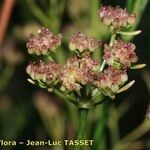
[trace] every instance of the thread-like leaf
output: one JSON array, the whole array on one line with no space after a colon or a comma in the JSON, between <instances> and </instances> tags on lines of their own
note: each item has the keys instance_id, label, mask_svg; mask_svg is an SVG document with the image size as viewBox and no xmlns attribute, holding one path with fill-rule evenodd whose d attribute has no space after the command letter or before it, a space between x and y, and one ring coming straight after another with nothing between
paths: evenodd
<instances>
[{"instance_id":1,"label":"thread-like leaf","mask_svg":"<svg viewBox=\"0 0 150 150\"><path fill-rule=\"evenodd\" d=\"M123 92L127 90L131 87L132 87L132 86L135 82L135 80L134 80L130 82L121 88L117 93L119 93Z\"/></svg>"},{"instance_id":2,"label":"thread-like leaf","mask_svg":"<svg viewBox=\"0 0 150 150\"><path fill-rule=\"evenodd\" d=\"M116 33L127 36L134 36L139 34L143 31L140 30L136 30L138 31L125 32L120 32L122 31Z\"/></svg>"},{"instance_id":3,"label":"thread-like leaf","mask_svg":"<svg viewBox=\"0 0 150 150\"><path fill-rule=\"evenodd\" d=\"M31 79L27 78L29 79L26 80L32 84L35 84L35 82Z\"/></svg>"},{"instance_id":4,"label":"thread-like leaf","mask_svg":"<svg viewBox=\"0 0 150 150\"><path fill-rule=\"evenodd\" d=\"M145 67L147 65L145 64L138 64L130 67L132 68L130 69L141 69Z\"/></svg>"}]
</instances>

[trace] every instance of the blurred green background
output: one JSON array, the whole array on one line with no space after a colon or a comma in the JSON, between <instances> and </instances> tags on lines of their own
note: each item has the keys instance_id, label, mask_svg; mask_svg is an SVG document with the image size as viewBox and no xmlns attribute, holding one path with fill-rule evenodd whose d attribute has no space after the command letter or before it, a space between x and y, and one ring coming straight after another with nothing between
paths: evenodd
<instances>
[{"instance_id":1,"label":"blurred green background","mask_svg":"<svg viewBox=\"0 0 150 150\"><path fill-rule=\"evenodd\" d=\"M37 34L37 30L42 26L48 27L53 33L63 33L63 43L54 57L62 65L71 54L69 53L67 41L72 34L79 31L86 33L87 35L96 37L105 41L109 41L110 33L106 27L102 25L98 17L98 10L101 4L114 6L119 5L124 8L126 7L130 12L134 12L137 16L137 24L131 28L131 30L138 29L142 30L141 34L135 37L122 37L127 41L132 40L137 47L136 52L139 57L139 63L146 63L147 67L139 71L130 71L129 75L130 80L135 79L136 81L135 85L128 91L117 96L116 101L108 100L107 104L97 107L96 110L92 110L89 115L87 133L87 139L95 139L95 144L91 147L86 147L85 150L125 150L128 148L131 150L150 150L150 120L144 118L145 116L150 99L150 41L150 4L149 0L75 0L0 0L0 140L9 140L24 141L29 139L32 140L53 140L74 139L78 122L78 111L73 105L65 103L46 91L34 86L27 82L26 66L33 57L28 55L26 45L30 33ZM34 149L41 150L53 149L55 150L68 149L72 149L72 147L34 147ZM22 145L18 145L15 147L7 147L7 149L14 149L18 150L33 149ZM100 49L99 51L95 52L95 56L101 60L102 52ZM5 147L0 146L0 149L5 149Z\"/></svg>"}]
</instances>

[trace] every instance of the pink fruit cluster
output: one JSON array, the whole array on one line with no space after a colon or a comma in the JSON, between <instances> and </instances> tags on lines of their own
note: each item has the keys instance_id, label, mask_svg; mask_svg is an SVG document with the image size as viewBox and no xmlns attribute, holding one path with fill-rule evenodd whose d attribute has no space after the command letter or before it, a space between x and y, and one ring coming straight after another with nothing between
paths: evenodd
<instances>
[{"instance_id":1,"label":"pink fruit cluster","mask_svg":"<svg viewBox=\"0 0 150 150\"><path fill-rule=\"evenodd\" d=\"M99 48L102 44L103 43L95 38L88 37L84 34L80 32L79 32L77 33L76 33L70 38L69 47L71 51L78 50L80 51L78 52L83 52L89 50L91 52L92 52Z\"/></svg>"},{"instance_id":2,"label":"pink fruit cluster","mask_svg":"<svg viewBox=\"0 0 150 150\"><path fill-rule=\"evenodd\" d=\"M110 26L114 29L120 29L124 27L124 28L135 23L136 19L134 14L132 14L128 13L126 9L123 9L118 6L119 7L103 6L101 8L100 6L99 12L99 16L101 20L105 25Z\"/></svg>"},{"instance_id":3,"label":"pink fruit cluster","mask_svg":"<svg viewBox=\"0 0 150 150\"><path fill-rule=\"evenodd\" d=\"M39 30L39 37L38 39L33 36L35 35L30 35L30 38L28 44L27 42L28 53L31 54L41 55L45 55L50 52L54 52L59 45L60 47L61 43L62 36L63 35L59 34L55 36L46 28L41 28L43 29Z\"/></svg>"},{"instance_id":4,"label":"pink fruit cluster","mask_svg":"<svg viewBox=\"0 0 150 150\"><path fill-rule=\"evenodd\" d=\"M117 66L117 64L119 68L125 69L130 67L131 65L132 64L137 62L138 58L135 52L135 48L136 48L134 44L129 42L124 42L121 40L116 40L113 46L110 46L107 44L104 45L104 54L103 59L106 60L106 63L111 66Z\"/></svg>"},{"instance_id":5,"label":"pink fruit cluster","mask_svg":"<svg viewBox=\"0 0 150 150\"><path fill-rule=\"evenodd\" d=\"M128 76L127 75L126 70L120 70L113 67L107 67L109 68L105 69L103 73L99 73L97 76L97 80L95 82L96 86L101 89L105 91L104 92L108 93L106 92L110 91L114 93L118 93L117 92L124 83L128 80Z\"/></svg>"}]
</instances>

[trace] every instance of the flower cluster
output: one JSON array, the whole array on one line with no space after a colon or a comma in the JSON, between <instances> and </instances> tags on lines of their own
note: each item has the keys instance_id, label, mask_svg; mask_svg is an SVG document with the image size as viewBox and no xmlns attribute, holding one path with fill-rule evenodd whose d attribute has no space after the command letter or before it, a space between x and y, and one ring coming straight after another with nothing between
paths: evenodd
<instances>
[{"instance_id":1,"label":"flower cluster","mask_svg":"<svg viewBox=\"0 0 150 150\"><path fill-rule=\"evenodd\" d=\"M79 91L82 86L80 85L84 85L88 83L92 83L94 80L94 75L98 72L100 65L99 66L99 61L97 59L93 59L91 58L89 53L85 53L83 58L80 58L74 57L68 60L66 64L65 64L63 68L60 76L60 80L62 84L62 88L60 89L66 89L71 91L74 90Z\"/></svg>"},{"instance_id":2,"label":"flower cluster","mask_svg":"<svg viewBox=\"0 0 150 150\"><path fill-rule=\"evenodd\" d=\"M104 54L103 59L106 60L107 64L111 66L116 66L118 69L118 67L123 69L128 68L132 65L130 64L137 62L138 58L136 55L135 51L134 53L135 48L136 48L134 44L129 42L127 43L120 40L116 40L113 46L110 46L107 44L104 45Z\"/></svg>"},{"instance_id":3,"label":"flower cluster","mask_svg":"<svg viewBox=\"0 0 150 150\"><path fill-rule=\"evenodd\" d=\"M134 23L135 21L135 17L133 14L129 14L126 10L119 7L114 8L110 6L102 6L99 13L100 17L104 24L108 25L113 27L115 34L111 38L110 44L104 44L104 49L103 62L101 65L97 59L92 58L92 53L102 45L102 41L98 40L95 38L88 37L84 34L79 32L71 36L69 43L69 47L71 51L75 51L75 56L67 60L64 66L61 66L53 61L53 57L51 55L51 60L47 64L41 60L38 65L34 63L29 64L26 70L29 75L30 75L32 79L31 83L34 79L39 85L45 86L51 92L55 87L60 93L57 95L65 97L69 95L71 93L73 97L77 95L72 93L76 92L79 96L82 91L86 92L86 96L94 97L95 90L114 99L116 94L126 90L134 84L134 80L130 82L124 86L125 82L127 82L128 78L127 72L127 68L139 68L145 65L142 64L137 66L132 64L137 62L138 58L135 52L135 45L129 42L125 42L119 39L117 41L115 38L117 34L119 34L118 30L121 30L122 28ZM50 52L54 52L57 47L61 44L62 36L59 34L55 36L46 28L42 28L39 33L39 39L35 39L32 35L27 44L29 54L43 55L50 54ZM62 95L67 93L66 96ZM89 85L91 86L84 86Z\"/></svg>"},{"instance_id":4,"label":"flower cluster","mask_svg":"<svg viewBox=\"0 0 150 150\"><path fill-rule=\"evenodd\" d=\"M133 14L129 14L126 9L123 9L119 7L103 6L101 8L100 6L99 12L99 16L102 21L105 25L110 26L114 29L118 29L119 30L124 27L128 27L126 26L131 25L135 23L136 19L134 15Z\"/></svg>"},{"instance_id":5,"label":"flower cluster","mask_svg":"<svg viewBox=\"0 0 150 150\"><path fill-rule=\"evenodd\" d=\"M88 51L92 52L102 45L102 42L96 39L97 38L92 38L88 37L84 34L80 32L77 33L73 35L72 36L70 39L69 47L71 51L78 50L80 51L78 52L83 52L87 50L90 50Z\"/></svg>"},{"instance_id":6,"label":"flower cluster","mask_svg":"<svg viewBox=\"0 0 150 150\"><path fill-rule=\"evenodd\" d=\"M105 69L103 73L99 73L97 76L97 78L95 82L95 84L98 88L103 90L103 92L110 96L109 94L111 93L111 92L115 94L116 93L117 93L121 86L128 80L128 76L127 75L126 70L120 70L113 67L107 67L109 68Z\"/></svg>"},{"instance_id":7,"label":"flower cluster","mask_svg":"<svg viewBox=\"0 0 150 150\"><path fill-rule=\"evenodd\" d=\"M39 30L39 38L37 39L33 36L35 35L30 35L30 38L28 44L27 42L28 53L31 54L41 55L45 55L50 52L54 52L59 45L60 47L61 43L62 36L63 35L59 34L55 36L47 29L45 28L41 28L43 29Z\"/></svg>"},{"instance_id":8,"label":"flower cluster","mask_svg":"<svg viewBox=\"0 0 150 150\"><path fill-rule=\"evenodd\" d=\"M60 65L54 62L55 61L50 61L48 62L50 63L46 64L42 61L40 61L40 63L38 65L34 63L31 63L27 66L26 71L31 77L34 80L42 81L43 82L49 85L50 85L55 81L57 80L60 73L61 69Z\"/></svg>"}]
</instances>

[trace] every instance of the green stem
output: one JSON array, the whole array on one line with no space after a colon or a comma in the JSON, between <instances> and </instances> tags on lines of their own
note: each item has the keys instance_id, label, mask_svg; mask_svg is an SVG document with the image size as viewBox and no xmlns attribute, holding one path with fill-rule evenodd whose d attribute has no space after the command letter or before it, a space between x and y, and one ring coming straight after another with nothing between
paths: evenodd
<instances>
[{"instance_id":1,"label":"green stem","mask_svg":"<svg viewBox=\"0 0 150 150\"><path fill-rule=\"evenodd\" d=\"M83 108L79 109L79 118L80 116L79 121L78 129L77 133L76 140L83 140L84 138L86 126L88 111L88 109L84 109ZM81 150L82 147L82 149L84 148L80 145L75 145L74 150Z\"/></svg>"},{"instance_id":2,"label":"green stem","mask_svg":"<svg viewBox=\"0 0 150 150\"><path fill-rule=\"evenodd\" d=\"M45 15L41 9L39 7L34 0L26 0L26 4L27 2L29 9L30 7L30 10L32 13L44 26L51 27L49 17Z\"/></svg>"},{"instance_id":3,"label":"green stem","mask_svg":"<svg viewBox=\"0 0 150 150\"><path fill-rule=\"evenodd\" d=\"M98 15L97 11L95 11L99 9L101 0L93 0L90 6L90 15L91 25L90 32L91 36L96 36L94 37L99 38L100 37L99 28L98 23L99 25ZM95 52L98 53L98 51Z\"/></svg>"},{"instance_id":4,"label":"green stem","mask_svg":"<svg viewBox=\"0 0 150 150\"><path fill-rule=\"evenodd\" d=\"M116 33L113 33L111 37L109 45L112 47L116 37ZM100 68L100 72L102 72L106 64L106 61L104 59Z\"/></svg>"},{"instance_id":5,"label":"green stem","mask_svg":"<svg viewBox=\"0 0 150 150\"><path fill-rule=\"evenodd\" d=\"M90 13L90 28L88 30L89 35L93 36L94 37L99 39L100 37L101 39L101 33L99 29L100 28L99 24L100 26L100 22L98 18L98 12L95 10L98 10L100 6L101 0L92 0L92 2L90 6L90 11L89 9ZM99 59L100 59L101 62L102 56L102 51L103 50L99 49L95 51L94 50L93 57Z\"/></svg>"},{"instance_id":6,"label":"green stem","mask_svg":"<svg viewBox=\"0 0 150 150\"><path fill-rule=\"evenodd\" d=\"M122 144L124 142L132 142L136 140L142 136L150 130L150 123L148 119L145 119L143 123L131 132L127 135L121 140Z\"/></svg>"},{"instance_id":7,"label":"green stem","mask_svg":"<svg viewBox=\"0 0 150 150\"><path fill-rule=\"evenodd\" d=\"M134 142L135 141L145 134L149 131L150 131L150 121L147 119L145 119L143 123L135 129L128 134L121 140L119 142L115 147L114 150L121 150L121 148L122 146L127 144L130 143Z\"/></svg>"},{"instance_id":8,"label":"green stem","mask_svg":"<svg viewBox=\"0 0 150 150\"><path fill-rule=\"evenodd\" d=\"M110 130L110 134L112 146L113 148L119 140L120 139L120 135L119 132L120 134L119 129L119 121L118 112L115 110L117 108L113 108L114 110L111 111L108 122L109 132Z\"/></svg>"},{"instance_id":9,"label":"green stem","mask_svg":"<svg viewBox=\"0 0 150 150\"><path fill-rule=\"evenodd\" d=\"M117 34L115 33L113 33L110 39L110 42L109 44L112 48L113 45Z\"/></svg>"},{"instance_id":10,"label":"green stem","mask_svg":"<svg viewBox=\"0 0 150 150\"><path fill-rule=\"evenodd\" d=\"M127 0L127 5L128 11L130 11L131 13L133 6L133 2L135 1L131 0Z\"/></svg>"},{"instance_id":11,"label":"green stem","mask_svg":"<svg viewBox=\"0 0 150 150\"><path fill-rule=\"evenodd\" d=\"M97 26L97 24L96 24L98 21L97 17L98 19L98 14L96 10L98 10L100 6L100 0L93 0L93 2L91 4L90 11L91 19L91 23L93 26Z\"/></svg>"},{"instance_id":12,"label":"green stem","mask_svg":"<svg viewBox=\"0 0 150 150\"><path fill-rule=\"evenodd\" d=\"M97 149L104 150L105 144L105 139L104 141L105 137L104 132L106 123L107 121L107 112L108 104L104 103L103 105L99 106L101 110L101 114L100 118L97 123L95 128L97 129L94 131L94 137L93 137L95 142L97 142L93 145L93 149Z\"/></svg>"},{"instance_id":13,"label":"green stem","mask_svg":"<svg viewBox=\"0 0 150 150\"><path fill-rule=\"evenodd\" d=\"M75 126L76 129L76 123L78 120L76 106L71 106L70 105L69 101L73 104L77 105L76 104L77 102L73 99L72 98L70 99L65 95L56 89L54 89L53 92L59 97L63 100L65 100L67 103L67 107L70 114L73 122Z\"/></svg>"},{"instance_id":14,"label":"green stem","mask_svg":"<svg viewBox=\"0 0 150 150\"><path fill-rule=\"evenodd\" d=\"M135 0L133 7L133 13L137 16L137 20L135 26L134 24L133 29L135 29L138 25L142 16L145 9L149 1L150 0Z\"/></svg>"},{"instance_id":15,"label":"green stem","mask_svg":"<svg viewBox=\"0 0 150 150\"><path fill-rule=\"evenodd\" d=\"M53 91L57 96L66 101L69 101L74 104L75 104L79 103L72 97L60 92L59 90L55 89Z\"/></svg>"},{"instance_id":16,"label":"green stem","mask_svg":"<svg viewBox=\"0 0 150 150\"><path fill-rule=\"evenodd\" d=\"M129 10L133 12L131 13L134 13L135 14L137 19L136 18L136 23L133 25L132 26L129 31L134 31L137 27L139 24L142 17L144 11L149 1L150 0L136 0L132 2L130 1L132 0L128 0L128 1L127 5ZM127 41L131 41L134 37L135 36L122 36L123 39Z\"/></svg>"},{"instance_id":17,"label":"green stem","mask_svg":"<svg viewBox=\"0 0 150 150\"><path fill-rule=\"evenodd\" d=\"M14 72L15 66L14 66L7 64L7 66L5 66L5 67L1 74L0 81L0 91L2 91L8 83L11 77Z\"/></svg>"},{"instance_id":18,"label":"green stem","mask_svg":"<svg viewBox=\"0 0 150 150\"><path fill-rule=\"evenodd\" d=\"M53 90L53 91L56 95L62 99L67 101L68 100L67 97L56 89Z\"/></svg>"}]
</instances>

